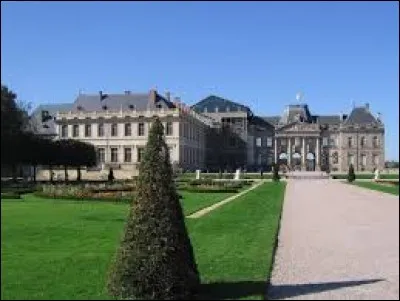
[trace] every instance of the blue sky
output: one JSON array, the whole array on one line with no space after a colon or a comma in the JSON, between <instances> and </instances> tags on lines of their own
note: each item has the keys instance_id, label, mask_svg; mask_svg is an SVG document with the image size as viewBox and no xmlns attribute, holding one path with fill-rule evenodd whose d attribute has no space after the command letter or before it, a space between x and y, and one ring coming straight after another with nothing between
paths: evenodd
<instances>
[{"instance_id":1,"label":"blue sky","mask_svg":"<svg viewBox=\"0 0 400 301\"><path fill-rule=\"evenodd\" d=\"M357 106L368 102L374 113L381 112L386 126L386 159L399 159L399 144L399 3L393 2L174 2L1 2L1 81L15 91L21 100L30 102L35 106L41 103L73 102L80 89L85 93L96 93L100 90L117 93L126 90L142 92L156 86L160 93L168 90L190 105L211 94L248 104L257 115L281 115L285 105L296 102L295 96L298 91L304 91L304 99L314 114L336 114L349 112L353 101Z\"/></svg>"}]
</instances>

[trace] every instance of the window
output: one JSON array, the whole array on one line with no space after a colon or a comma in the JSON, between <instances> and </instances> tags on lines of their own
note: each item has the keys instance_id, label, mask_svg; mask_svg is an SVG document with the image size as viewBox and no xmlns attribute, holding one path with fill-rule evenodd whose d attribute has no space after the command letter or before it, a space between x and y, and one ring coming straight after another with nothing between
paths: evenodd
<instances>
[{"instance_id":1,"label":"window","mask_svg":"<svg viewBox=\"0 0 400 301\"><path fill-rule=\"evenodd\" d=\"M118 136L118 124L113 123L111 126L111 136Z\"/></svg>"},{"instance_id":2,"label":"window","mask_svg":"<svg viewBox=\"0 0 400 301\"><path fill-rule=\"evenodd\" d=\"M367 164L367 158L366 154L361 154L361 164L362 166L366 166Z\"/></svg>"},{"instance_id":3,"label":"window","mask_svg":"<svg viewBox=\"0 0 400 301\"><path fill-rule=\"evenodd\" d=\"M111 148L111 162L116 163L114 162L118 162L118 148Z\"/></svg>"},{"instance_id":4,"label":"window","mask_svg":"<svg viewBox=\"0 0 400 301\"><path fill-rule=\"evenodd\" d=\"M137 162L141 162L142 159L144 154L144 148L138 148L137 151Z\"/></svg>"},{"instance_id":5,"label":"window","mask_svg":"<svg viewBox=\"0 0 400 301\"><path fill-rule=\"evenodd\" d=\"M353 154L349 154L348 157L348 162L349 164L353 164L354 166L354 155Z\"/></svg>"},{"instance_id":6,"label":"window","mask_svg":"<svg viewBox=\"0 0 400 301\"><path fill-rule=\"evenodd\" d=\"M377 167L379 164L379 156L375 154L374 156L373 154L373 164Z\"/></svg>"},{"instance_id":7,"label":"window","mask_svg":"<svg viewBox=\"0 0 400 301\"><path fill-rule=\"evenodd\" d=\"M272 147L272 137L267 137L267 147Z\"/></svg>"},{"instance_id":8,"label":"window","mask_svg":"<svg viewBox=\"0 0 400 301\"><path fill-rule=\"evenodd\" d=\"M257 138L256 139L256 146L261 147L262 145L262 139L263 138L259 137Z\"/></svg>"},{"instance_id":9,"label":"window","mask_svg":"<svg viewBox=\"0 0 400 301\"><path fill-rule=\"evenodd\" d=\"M144 128L144 122L143 124L142 122L138 124L138 136L144 136L145 129Z\"/></svg>"},{"instance_id":10,"label":"window","mask_svg":"<svg viewBox=\"0 0 400 301\"><path fill-rule=\"evenodd\" d=\"M332 163L334 164L338 164L338 153L336 152L335 151L332 155Z\"/></svg>"},{"instance_id":11,"label":"window","mask_svg":"<svg viewBox=\"0 0 400 301\"><path fill-rule=\"evenodd\" d=\"M281 139L280 141L282 146L286 146L286 141L287 143L286 139Z\"/></svg>"},{"instance_id":12,"label":"window","mask_svg":"<svg viewBox=\"0 0 400 301\"><path fill-rule=\"evenodd\" d=\"M98 127L98 135L99 137L103 137L104 135L104 124L99 124Z\"/></svg>"},{"instance_id":13,"label":"window","mask_svg":"<svg viewBox=\"0 0 400 301\"><path fill-rule=\"evenodd\" d=\"M68 137L68 125L62 125L61 132L61 136L64 137Z\"/></svg>"},{"instance_id":14,"label":"window","mask_svg":"<svg viewBox=\"0 0 400 301\"><path fill-rule=\"evenodd\" d=\"M365 147L366 143L365 144L366 140L364 136L362 137L361 137L360 141L360 145L362 148Z\"/></svg>"},{"instance_id":15,"label":"window","mask_svg":"<svg viewBox=\"0 0 400 301\"><path fill-rule=\"evenodd\" d=\"M131 156L132 152L131 148L124 148L124 162L131 162Z\"/></svg>"},{"instance_id":16,"label":"window","mask_svg":"<svg viewBox=\"0 0 400 301\"><path fill-rule=\"evenodd\" d=\"M373 138L373 147L375 148L379 146L378 138L379 137L375 136Z\"/></svg>"},{"instance_id":17,"label":"window","mask_svg":"<svg viewBox=\"0 0 400 301\"><path fill-rule=\"evenodd\" d=\"M73 137L78 137L79 135L79 125L75 124L74 126L73 124Z\"/></svg>"},{"instance_id":18,"label":"window","mask_svg":"<svg viewBox=\"0 0 400 301\"><path fill-rule=\"evenodd\" d=\"M131 123L126 123L125 126L125 136L131 136Z\"/></svg>"},{"instance_id":19,"label":"window","mask_svg":"<svg viewBox=\"0 0 400 301\"><path fill-rule=\"evenodd\" d=\"M172 146L168 146L169 154L171 160L173 157L173 147Z\"/></svg>"},{"instance_id":20,"label":"window","mask_svg":"<svg viewBox=\"0 0 400 301\"><path fill-rule=\"evenodd\" d=\"M85 137L90 137L91 135L91 124L86 124L85 127Z\"/></svg>"},{"instance_id":21,"label":"window","mask_svg":"<svg viewBox=\"0 0 400 301\"><path fill-rule=\"evenodd\" d=\"M100 163L104 163L105 161L105 149L103 148L98 148L97 151L97 161Z\"/></svg>"},{"instance_id":22,"label":"window","mask_svg":"<svg viewBox=\"0 0 400 301\"><path fill-rule=\"evenodd\" d=\"M352 137L348 137L348 147L351 148L352 146Z\"/></svg>"},{"instance_id":23,"label":"window","mask_svg":"<svg viewBox=\"0 0 400 301\"><path fill-rule=\"evenodd\" d=\"M329 141L329 145L331 146L335 146L336 144L336 140L334 138L330 138Z\"/></svg>"},{"instance_id":24,"label":"window","mask_svg":"<svg viewBox=\"0 0 400 301\"><path fill-rule=\"evenodd\" d=\"M167 122L166 125L166 136L172 136L173 134L173 129L172 122Z\"/></svg>"},{"instance_id":25,"label":"window","mask_svg":"<svg viewBox=\"0 0 400 301\"><path fill-rule=\"evenodd\" d=\"M324 146L328 146L328 138L327 137L323 137L322 141L322 145Z\"/></svg>"}]
</instances>

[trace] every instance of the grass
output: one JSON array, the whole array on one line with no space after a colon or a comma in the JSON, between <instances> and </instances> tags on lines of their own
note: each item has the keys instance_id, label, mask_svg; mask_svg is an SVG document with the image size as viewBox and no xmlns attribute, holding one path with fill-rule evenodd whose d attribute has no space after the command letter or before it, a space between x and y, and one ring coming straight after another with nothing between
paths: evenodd
<instances>
[{"instance_id":1,"label":"grass","mask_svg":"<svg viewBox=\"0 0 400 301\"><path fill-rule=\"evenodd\" d=\"M89 202L41 199L30 195L25 195L22 200L2 200L1 205L2 262L1 273L1 299L108 299L105 290L106 273L113 255L118 245L128 211L128 205L121 203ZM205 291L212 298L232 298L236 299L253 297L260 298L265 290L265 282L269 275L283 197L284 183L266 183L202 218L194 220L186 220L194 248ZM185 192L183 202L189 211L195 209L196 197ZM197 196L204 197L204 204L215 200L202 193Z\"/></svg>"},{"instance_id":2,"label":"grass","mask_svg":"<svg viewBox=\"0 0 400 301\"><path fill-rule=\"evenodd\" d=\"M181 202L183 209L185 215L188 215L206 207L210 206L218 202L235 194L236 193L206 193L198 192L180 191L179 193L183 198Z\"/></svg>"},{"instance_id":3,"label":"grass","mask_svg":"<svg viewBox=\"0 0 400 301\"><path fill-rule=\"evenodd\" d=\"M388 193L394 194L395 195L399 195L399 186L392 186L370 182L369 182L356 181L351 184L366 188L383 192Z\"/></svg>"},{"instance_id":4,"label":"grass","mask_svg":"<svg viewBox=\"0 0 400 301\"><path fill-rule=\"evenodd\" d=\"M262 299L266 289L266 280L269 279L274 252L275 243L284 193L285 182L279 183L266 183L205 216L201 218L188 220L188 226L202 279L202 283L206 283L204 290L211 299Z\"/></svg>"}]
</instances>

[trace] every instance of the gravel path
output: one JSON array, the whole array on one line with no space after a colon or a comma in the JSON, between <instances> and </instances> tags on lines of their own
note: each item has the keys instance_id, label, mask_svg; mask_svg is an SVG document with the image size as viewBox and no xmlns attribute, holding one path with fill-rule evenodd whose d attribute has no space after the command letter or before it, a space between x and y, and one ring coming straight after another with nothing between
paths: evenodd
<instances>
[{"instance_id":1,"label":"gravel path","mask_svg":"<svg viewBox=\"0 0 400 301\"><path fill-rule=\"evenodd\" d=\"M374 299L399 300L399 196L392 195L329 180L290 180L287 185L278 246L270 286L267 294L269 299L312 299L335 300L369 300Z\"/></svg>"}]
</instances>

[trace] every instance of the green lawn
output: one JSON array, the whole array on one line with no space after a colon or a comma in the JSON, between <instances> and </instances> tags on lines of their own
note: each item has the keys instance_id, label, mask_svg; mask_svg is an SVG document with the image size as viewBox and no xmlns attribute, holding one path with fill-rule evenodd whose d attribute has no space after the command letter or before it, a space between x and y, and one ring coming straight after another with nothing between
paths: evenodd
<instances>
[{"instance_id":1,"label":"green lawn","mask_svg":"<svg viewBox=\"0 0 400 301\"><path fill-rule=\"evenodd\" d=\"M23 200L2 200L1 205L2 262L1 271L1 299L106 299L106 294L104 290L106 272L119 241L128 209L128 205L102 202L88 202L40 199L27 194ZM225 205L202 218L187 220L187 222L202 280L206 284L202 288L213 298L247 298L251 296L260 297L265 290L265 281L269 274L285 183L266 183L232 202ZM188 202L196 203L194 195L184 195L183 203ZM223 196L219 192L211 200L202 193L206 203ZM196 210L192 203L184 210Z\"/></svg>"},{"instance_id":2,"label":"green lawn","mask_svg":"<svg viewBox=\"0 0 400 301\"><path fill-rule=\"evenodd\" d=\"M183 209L185 215L188 215L206 207L210 206L224 199L234 195L234 193L210 193L196 192L180 191L179 193L183 198L181 202Z\"/></svg>"},{"instance_id":3,"label":"green lawn","mask_svg":"<svg viewBox=\"0 0 400 301\"><path fill-rule=\"evenodd\" d=\"M366 188L383 192L390 193L395 195L399 195L399 186L392 186L370 182L357 181L353 182L353 184L358 186Z\"/></svg>"}]
</instances>

